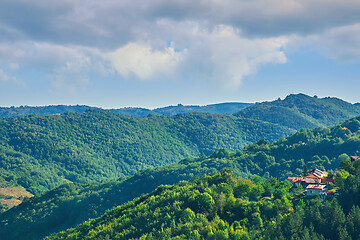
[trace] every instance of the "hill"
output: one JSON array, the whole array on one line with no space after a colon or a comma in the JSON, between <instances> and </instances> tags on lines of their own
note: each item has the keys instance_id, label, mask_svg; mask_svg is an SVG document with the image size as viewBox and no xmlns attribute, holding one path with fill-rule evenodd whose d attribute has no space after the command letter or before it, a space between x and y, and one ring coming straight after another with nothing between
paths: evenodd
<instances>
[{"instance_id":1,"label":"hill","mask_svg":"<svg viewBox=\"0 0 360 240\"><path fill-rule=\"evenodd\" d=\"M206 113L229 114L234 114L240 110L252 105L251 103L239 103L236 102L232 103L224 103L212 104L203 106L195 105L185 105L179 104L176 106L170 106L158 108L152 110L144 108L132 108L110 109L109 111L117 113L125 114L142 117L146 116L150 114L173 115L196 112L201 113Z\"/></svg>"},{"instance_id":2,"label":"hill","mask_svg":"<svg viewBox=\"0 0 360 240\"><path fill-rule=\"evenodd\" d=\"M37 239L51 233L73 227L89 218L98 217L108 209L122 204L142 194L150 192L162 184L174 184L182 180L189 180L205 174L210 174L226 168L230 169L239 177L251 178L255 174L266 177L274 176L282 180L297 174L302 175L304 166L330 170L338 169L340 162L349 159L349 156L360 154L360 117L345 122L339 125L324 129L302 130L290 136L271 143L263 140L245 147L242 151L231 152L224 150L215 151L211 156L201 156L197 158L190 158L184 159L178 163L151 169L143 170L126 179L98 184L83 185L72 183L68 183L40 196L32 198L0 215L0 235L6 236L10 239L17 239L25 236L29 239Z\"/></svg>"},{"instance_id":3,"label":"hill","mask_svg":"<svg viewBox=\"0 0 360 240\"><path fill-rule=\"evenodd\" d=\"M96 109L92 109L82 113L69 113L47 116L29 115L25 117L0 119L0 183L4 185L19 185L24 187L32 193L38 193L50 189L68 181L83 183L113 179L133 174L141 169L177 162L183 158L191 156L197 156L202 152L208 155L220 148L227 148L231 150L240 149L250 143L265 138L271 141L291 133L289 129L270 123L263 122L258 120L243 119L231 115L202 113L181 114L174 116L153 115L141 118L126 115L122 115Z\"/></svg>"},{"instance_id":4,"label":"hill","mask_svg":"<svg viewBox=\"0 0 360 240\"><path fill-rule=\"evenodd\" d=\"M60 114L68 112L71 112L82 113L89 109L93 109L93 107L86 106L82 105L69 106L65 105L54 105L52 106L41 106L33 107L29 106L11 107L0 107L0 118L13 117L25 116L33 114L42 115L51 115Z\"/></svg>"},{"instance_id":5,"label":"hill","mask_svg":"<svg viewBox=\"0 0 360 240\"><path fill-rule=\"evenodd\" d=\"M360 159L354 163L344 163L343 173L347 173L347 179L337 175L335 179L345 181L342 186L338 185L340 194L339 202L336 198L331 198L322 203L319 197L305 197L288 193L292 184L288 182L279 182L272 177L263 182L255 177L253 181L242 179L237 179L228 171L224 170L219 174L209 175L190 182L182 182L173 186L163 185L150 194L144 195L130 202L112 209L97 219L91 219L76 227L59 233L46 238L46 240L57 239L183 239L332 239L358 239L360 235L359 229L360 225L359 189L351 186L360 186ZM342 210L349 207L350 211ZM351 199L351 203L346 201Z\"/></svg>"},{"instance_id":6,"label":"hill","mask_svg":"<svg viewBox=\"0 0 360 240\"><path fill-rule=\"evenodd\" d=\"M351 118L360 115L360 107L337 98L332 98L328 97L324 98L311 97L304 94L291 94L283 100L279 99L275 101L258 103L242 110L235 114L237 116L265 121L274 123L298 130L302 128L312 128L329 126L334 125Z\"/></svg>"},{"instance_id":7,"label":"hill","mask_svg":"<svg viewBox=\"0 0 360 240\"><path fill-rule=\"evenodd\" d=\"M253 104L250 103L239 103L236 102L232 103L224 103L212 104L203 106L195 105L183 105L179 104L176 106L170 106L159 108L154 109L138 108L129 107L116 109L102 109L110 112L129 115L133 116L142 117L148 116L149 114L172 115L197 112L225 114L232 114ZM87 110L92 109L101 109L99 108L82 105L54 105L50 106L38 106L34 107L30 106L10 107L0 107L0 118L12 117L25 116L33 114L42 115L51 115L67 113L68 112L83 113Z\"/></svg>"}]
</instances>

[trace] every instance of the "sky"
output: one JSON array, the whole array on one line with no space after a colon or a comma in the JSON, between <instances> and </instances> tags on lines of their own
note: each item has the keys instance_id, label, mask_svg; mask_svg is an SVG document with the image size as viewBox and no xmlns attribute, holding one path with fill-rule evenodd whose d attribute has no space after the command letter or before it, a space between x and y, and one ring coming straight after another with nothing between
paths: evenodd
<instances>
[{"instance_id":1,"label":"sky","mask_svg":"<svg viewBox=\"0 0 360 240\"><path fill-rule=\"evenodd\" d=\"M273 100L294 93L304 93L310 95L338 97L353 103L360 102L360 1L356 0L148 0L64 0L60 1L38 0L0 0L0 106L71 105L80 104L106 108L137 107L153 108L179 104L189 105L193 104L202 105L223 102L256 102Z\"/></svg>"}]
</instances>

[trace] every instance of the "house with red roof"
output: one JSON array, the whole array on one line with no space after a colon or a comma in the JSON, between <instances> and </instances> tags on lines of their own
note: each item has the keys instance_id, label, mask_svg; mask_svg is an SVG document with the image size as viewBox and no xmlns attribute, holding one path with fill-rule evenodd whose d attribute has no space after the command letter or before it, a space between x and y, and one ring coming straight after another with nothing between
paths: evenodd
<instances>
[{"instance_id":1,"label":"house with red roof","mask_svg":"<svg viewBox=\"0 0 360 240\"><path fill-rule=\"evenodd\" d=\"M320 194L321 193L325 192L326 188L326 185L318 184L309 184L306 188L306 195L311 196L316 196Z\"/></svg>"}]
</instances>

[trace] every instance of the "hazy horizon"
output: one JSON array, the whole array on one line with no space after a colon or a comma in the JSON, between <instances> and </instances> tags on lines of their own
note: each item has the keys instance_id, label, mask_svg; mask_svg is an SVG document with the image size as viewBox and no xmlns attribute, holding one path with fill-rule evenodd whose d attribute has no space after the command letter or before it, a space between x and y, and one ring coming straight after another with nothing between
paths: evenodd
<instances>
[{"instance_id":1,"label":"hazy horizon","mask_svg":"<svg viewBox=\"0 0 360 240\"><path fill-rule=\"evenodd\" d=\"M99 108L106 109L110 109L131 108L140 108L153 110L155 109L167 107L172 107L180 105L187 106L204 106L228 103L248 103L253 104L263 102L270 102L279 99L284 100L288 95L295 94L303 94L305 93L290 93L284 97L279 97L274 99L250 102L250 101L246 102L232 101L224 102L220 102L201 104L187 104L179 103L166 105L162 105L153 107L135 106L128 106L110 107L106 107L93 105L83 104L59 104L39 105L25 105L27 104L21 105L1 106L0 107L4 107L8 108L15 107L37 107L58 106L62 106L60 105L69 106L86 106ZM337 96L321 96L315 95L311 96L307 94L305 94L311 97L317 96L319 98L324 98L328 97L333 98L338 98ZM355 104L360 102L352 102L348 101L345 99L339 98L339 99L343 100L352 104Z\"/></svg>"}]
</instances>

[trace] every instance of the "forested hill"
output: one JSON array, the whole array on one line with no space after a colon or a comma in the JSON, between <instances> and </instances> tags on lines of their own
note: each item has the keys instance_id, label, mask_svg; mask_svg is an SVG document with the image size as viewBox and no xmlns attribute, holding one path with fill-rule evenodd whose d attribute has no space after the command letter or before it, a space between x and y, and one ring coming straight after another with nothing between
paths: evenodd
<instances>
[{"instance_id":1,"label":"forested hill","mask_svg":"<svg viewBox=\"0 0 360 240\"><path fill-rule=\"evenodd\" d=\"M357 104L352 104L337 98L322 98L312 97L302 94L291 94L283 100L279 99L275 101L258 103L242 110L235 114L236 116L267 121L298 130L302 128L309 128L322 127L334 125L356 116L360 115L360 106Z\"/></svg>"},{"instance_id":2,"label":"forested hill","mask_svg":"<svg viewBox=\"0 0 360 240\"><path fill-rule=\"evenodd\" d=\"M302 189L292 189L293 193L289 193L291 185L288 181L280 182L273 178L262 181L258 177L252 180L238 179L228 171L224 170L219 174L210 175L188 182L182 182L173 186L165 185L158 188L150 194L144 195L125 204L112 209L97 219L91 219L76 227L50 236L46 240L59 239L65 240L98 239L220 239L293 239L334 240L341 239L354 240L360 238L360 209L359 205L360 195L360 160L353 162L343 160L340 173L335 178L335 185L339 194L339 198L329 197L323 202L317 197L304 197L296 192Z\"/></svg>"},{"instance_id":3,"label":"forested hill","mask_svg":"<svg viewBox=\"0 0 360 240\"><path fill-rule=\"evenodd\" d=\"M175 106L169 106L153 109L131 107L115 109L102 109L111 112L140 117L144 117L150 114L173 115L185 113L200 112L224 114L233 114L247 118L263 120L275 123L295 129L321 127L334 125L353 117L360 115L360 103L352 104L337 98L323 98L311 97L304 94L291 94L283 100L278 100L270 102L263 102L255 104L234 102L213 104L203 106L195 105L185 105L179 104ZM89 109L97 109L94 107L79 105L72 106L60 105L53 106L31 107L30 106L12 107L0 107L0 118L8 117L25 116L30 114L45 115L49 115L60 114L70 112L82 113Z\"/></svg>"},{"instance_id":4,"label":"forested hill","mask_svg":"<svg viewBox=\"0 0 360 240\"><path fill-rule=\"evenodd\" d=\"M350 155L360 155L360 117L347 121L337 126L321 129L303 130L288 137L280 139L272 143L262 140L248 146L241 151L231 152L224 150L215 151L212 155L185 159L176 164L141 171L124 180L120 181L89 185L83 185L68 183L39 197L35 197L11 209L0 215L0 235L8 236L8 239L18 239L25 236L29 239L37 239L51 233L75 226L86 219L100 216L108 209L124 203L144 193L148 193L161 184L173 184L183 180L189 180L194 177L212 173L227 168L231 169L237 176L250 178L255 174L266 177L274 176L282 180L290 176L303 174L303 167L331 170L338 169L340 162L348 160Z\"/></svg>"},{"instance_id":5,"label":"forested hill","mask_svg":"<svg viewBox=\"0 0 360 240\"><path fill-rule=\"evenodd\" d=\"M82 113L89 109L93 109L95 108L83 105L66 106L68 105L53 105L51 106L41 106L33 107L29 106L11 107L0 107L0 118L13 117L26 116L31 114L44 115L52 115L65 113L70 112Z\"/></svg>"},{"instance_id":6,"label":"forested hill","mask_svg":"<svg viewBox=\"0 0 360 240\"><path fill-rule=\"evenodd\" d=\"M152 110L144 108L127 108L113 109L109 109L109 111L118 113L125 114L142 117L150 114L173 115L185 113L200 112L198 113L204 112L208 113L229 114L234 114L240 110L252 105L252 103L245 103L232 102L228 103L224 103L212 104L203 106L195 105L185 105L179 104L175 106L170 106L158 108Z\"/></svg>"},{"instance_id":7,"label":"forested hill","mask_svg":"<svg viewBox=\"0 0 360 240\"><path fill-rule=\"evenodd\" d=\"M252 105L251 103L241 103L236 102L232 103L224 103L212 104L203 106L195 105L183 105L179 104L176 106L169 106L160 108L152 109L130 107L115 109L102 109L104 110L116 113L124 114L141 117L147 116L150 114L173 115L184 113L201 112L224 114L232 114L237 112L242 109ZM97 108L83 105L66 106L68 105L53 105L51 106L41 106L33 107L29 106L11 107L0 107L0 118L9 117L25 116L30 114L45 115L49 115L60 114L70 112L83 113L89 109L95 109Z\"/></svg>"},{"instance_id":8,"label":"forested hill","mask_svg":"<svg viewBox=\"0 0 360 240\"><path fill-rule=\"evenodd\" d=\"M86 182L114 179L132 174L141 169L177 162L185 157L197 156L202 152L208 155L220 148L226 148L232 150L241 149L249 143L258 141L263 138L272 141L292 133L290 129L274 124L255 120L239 118L231 115L202 113L181 114L174 116L153 115L141 118L117 114L101 110L95 109L80 113L67 113L60 115L45 116L31 115L19 118L8 118L0 120L0 184L6 184L21 185L34 194L54 187L67 181L87 183Z\"/></svg>"}]
</instances>

